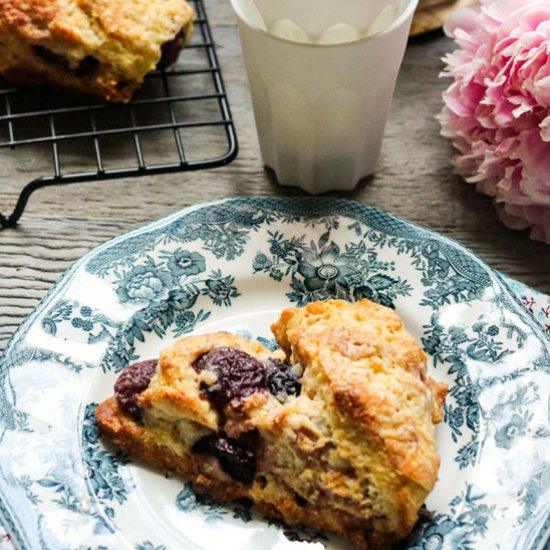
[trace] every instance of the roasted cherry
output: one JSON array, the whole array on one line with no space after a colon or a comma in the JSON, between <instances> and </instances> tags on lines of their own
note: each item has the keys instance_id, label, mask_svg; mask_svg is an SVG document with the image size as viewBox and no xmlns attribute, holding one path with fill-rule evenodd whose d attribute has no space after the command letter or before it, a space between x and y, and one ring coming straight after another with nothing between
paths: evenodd
<instances>
[{"instance_id":1,"label":"roasted cherry","mask_svg":"<svg viewBox=\"0 0 550 550\"><path fill-rule=\"evenodd\" d=\"M215 407L221 408L235 400L240 400L264 388L266 381L266 368L260 361L243 351L228 347L218 347L204 354L196 360L193 366L198 371L208 370L216 375L217 381L210 385L203 384L203 389Z\"/></svg>"},{"instance_id":2,"label":"roasted cherry","mask_svg":"<svg viewBox=\"0 0 550 550\"><path fill-rule=\"evenodd\" d=\"M141 408L138 402L138 397L148 386L155 373L158 362L158 359L142 361L131 365L124 369L118 378L114 386L115 394L122 408L131 415L137 418L141 418Z\"/></svg>"},{"instance_id":3,"label":"roasted cherry","mask_svg":"<svg viewBox=\"0 0 550 550\"><path fill-rule=\"evenodd\" d=\"M239 441L230 438L225 434L221 432L205 436L193 445L192 451L211 455L217 458L222 469L226 473L236 481L247 485L251 484L255 476L256 462L255 452Z\"/></svg>"}]
</instances>

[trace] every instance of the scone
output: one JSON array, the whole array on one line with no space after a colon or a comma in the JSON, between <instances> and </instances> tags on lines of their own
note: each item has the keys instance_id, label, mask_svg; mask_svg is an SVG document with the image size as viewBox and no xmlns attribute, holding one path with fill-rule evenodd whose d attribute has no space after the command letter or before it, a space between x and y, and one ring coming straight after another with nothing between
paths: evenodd
<instances>
[{"instance_id":1,"label":"scone","mask_svg":"<svg viewBox=\"0 0 550 550\"><path fill-rule=\"evenodd\" d=\"M0 0L0 74L13 83L34 84L49 83L90 95L100 96L110 101L125 102L130 100L134 91L143 81L146 74L160 65L167 65L175 61L178 51L190 38L193 26L193 10L185 0Z\"/></svg>"},{"instance_id":2,"label":"scone","mask_svg":"<svg viewBox=\"0 0 550 550\"><path fill-rule=\"evenodd\" d=\"M161 353L160 359L132 365L121 374L115 386L115 395L98 406L96 416L100 429L120 447L159 467L177 471L193 482L196 489L226 501L246 497L251 498L265 515L282 519L289 524L303 524L332 531L350 539L357 548L387 548L407 536L417 520L419 509L436 482L439 460L436 449L434 424L441 420L446 386L426 377L426 354L408 333L394 311L366 300L353 304L335 300L285 310L271 329L282 349L272 353L260 344L225 332L185 337Z\"/></svg>"}]
</instances>

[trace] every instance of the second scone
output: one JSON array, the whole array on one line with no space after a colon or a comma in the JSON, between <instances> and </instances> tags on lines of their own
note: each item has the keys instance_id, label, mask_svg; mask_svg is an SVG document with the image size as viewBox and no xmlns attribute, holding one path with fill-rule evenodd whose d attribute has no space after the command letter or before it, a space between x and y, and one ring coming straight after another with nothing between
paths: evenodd
<instances>
[{"instance_id":1,"label":"second scone","mask_svg":"<svg viewBox=\"0 0 550 550\"><path fill-rule=\"evenodd\" d=\"M184 0L0 0L0 74L13 83L32 84L49 83L61 88L66 88L88 95L98 96L110 101L125 102L130 100L135 89L142 84L145 75L160 65L174 62L180 48L190 40L194 16L191 6Z\"/></svg>"}]
</instances>

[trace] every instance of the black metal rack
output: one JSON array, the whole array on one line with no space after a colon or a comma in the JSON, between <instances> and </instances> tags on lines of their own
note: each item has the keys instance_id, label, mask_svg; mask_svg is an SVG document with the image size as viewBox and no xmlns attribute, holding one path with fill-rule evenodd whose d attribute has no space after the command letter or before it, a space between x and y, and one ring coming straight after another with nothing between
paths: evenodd
<instances>
[{"instance_id":1,"label":"black metal rack","mask_svg":"<svg viewBox=\"0 0 550 550\"><path fill-rule=\"evenodd\" d=\"M32 193L38 189L47 186L212 168L229 163L236 157L238 150L237 138L203 0L190 0L196 12L195 28L191 42L182 53L178 65L170 71L156 71L148 75L143 86L136 92L132 101L125 105L108 104L46 88L16 88L0 79L0 153L25 147L31 157L46 146L51 150L51 173L37 178L23 186L11 215L0 214L0 228L13 227L20 218ZM81 165L76 171L70 168L70 148L76 146L81 150L88 148L90 165L83 170ZM64 147L69 150L67 159L63 154Z\"/></svg>"}]
</instances>

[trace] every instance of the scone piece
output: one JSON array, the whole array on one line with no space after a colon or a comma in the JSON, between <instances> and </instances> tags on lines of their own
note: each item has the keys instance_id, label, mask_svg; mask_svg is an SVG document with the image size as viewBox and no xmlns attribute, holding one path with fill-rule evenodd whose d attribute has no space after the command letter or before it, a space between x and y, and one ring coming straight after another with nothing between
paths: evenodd
<instances>
[{"instance_id":1,"label":"scone piece","mask_svg":"<svg viewBox=\"0 0 550 550\"><path fill-rule=\"evenodd\" d=\"M0 0L0 75L15 83L32 84L51 83L59 87L67 88L89 95L95 95L117 103L130 101L133 92L143 81L145 75L160 64L168 64L176 60L178 50L190 39L193 26L193 10L185 0Z\"/></svg>"},{"instance_id":2,"label":"scone piece","mask_svg":"<svg viewBox=\"0 0 550 550\"><path fill-rule=\"evenodd\" d=\"M446 387L426 377L426 354L406 331L395 312L366 300L353 304L335 300L286 310L271 328L283 351L272 353L256 342L225 333L186 337L165 351L145 376L135 376L143 367L132 367L118 379L115 396L98 406L96 414L100 428L121 447L158 466L182 473L200 491L207 491L222 500L250 497L266 515L281 518L289 524L304 524L335 532L348 538L359 548L387 548L407 536L416 521L419 509L436 482L439 459L436 449L434 424L440 420Z\"/></svg>"}]
</instances>

